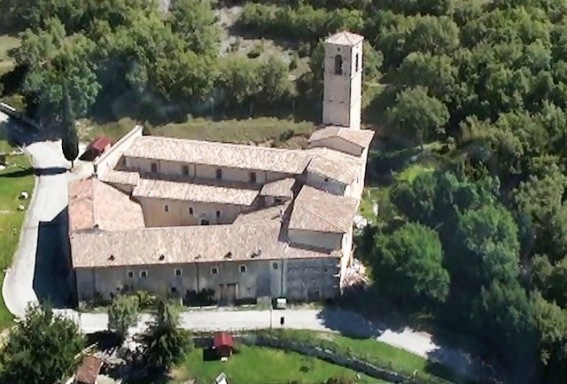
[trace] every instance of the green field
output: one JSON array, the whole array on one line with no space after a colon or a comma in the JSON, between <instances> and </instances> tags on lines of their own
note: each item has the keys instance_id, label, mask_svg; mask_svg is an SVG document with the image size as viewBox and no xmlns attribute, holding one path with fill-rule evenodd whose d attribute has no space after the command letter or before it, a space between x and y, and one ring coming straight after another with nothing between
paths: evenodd
<instances>
[{"instance_id":1,"label":"green field","mask_svg":"<svg viewBox=\"0 0 567 384\"><path fill-rule=\"evenodd\" d=\"M352 338L332 333L301 330L277 330L275 334L285 338L320 346L324 348L340 352L347 355L352 355L366 361L387 369L400 373L412 374L416 372L418 377L433 379L438 378L451 381L455 379L455 375L448 369L419 356L404 350L389 345L371 338Z\"/></svg>"},{"instance_id":2,"label":"green field","mask_svg":"<svg viewBox=\"0 0 567 384\"><path fill-rule=\"evenodd\" d=\"M26 213L18 211L19 204L27 205L27 202L18 200L19 195L22 191L26 191L31 195L33 189L34 183L33 173L30 168L28 159L23 155L8 156L7 160L8 166L5 170L0 171L0 246L0 287L4 278L4 270L11 265L12 259L18 246L21 227ZM2 296L0 294L0 330L5 328L11 324L12 317L5 307ZM0 146L6 147L5 142L0 141Z\"/></svg>"},{"instance_id":3,"label":"green field","mask_svg":"<svg viewBox=\"0 0 567 384\"><path fill-rule=\"evenodd\" d=\"M239 353L232 356L227 362L213 361L205 362L202 358L202 349L198 348L191 353L175 375L174 383L183 383L190 378L197 378L199 383L212 383L217 375L223 372L227 375L231 384L285 384L297 380L304 384L319 384L331 377L346 377L355 379L356 375L354 371L328 363L319 359L295 353L261 347L241 346ZM355 382L360 384L373 383L385 383L382 381L364 376Z\"/></svg>"}]
</instances>

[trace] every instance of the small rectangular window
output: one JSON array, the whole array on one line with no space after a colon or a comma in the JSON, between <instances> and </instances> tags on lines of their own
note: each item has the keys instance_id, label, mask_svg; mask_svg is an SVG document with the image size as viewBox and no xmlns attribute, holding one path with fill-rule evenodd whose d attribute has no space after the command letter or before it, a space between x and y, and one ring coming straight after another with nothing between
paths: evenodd
<instances>
[{"instance_id":1,"label":"small rectangular window","mask_svg":"<svg viewBox=\"0 0 567 384\"><path fill-rule=\"evenodd\" d=\"M171 287L170 289L172 294L176 294L177 292L177 288L175 287Z\"/></svg>"},{"instance_id":2,"label":"small rectangular window","mask_svg":"<svg viewBox=\"0 0 567 384\"><path fill-rule=\"evenodd\" d=\"M279 268L279 266L277 262L275 262L272 264L272 267L274 270L278 270Z\"/></svg>"},{"instance_id":3,"label":"small rectangular window","mask_svg":"<svg viewBox=\"0 0 567 384\"><path fill-rule=\"evenodd\" d=\"M149 273L145 270L141 270L143 271L140 271L139 276L142 278L146 278L148 274Z\"/></svg>"},{"instance_id":4,"label":"small rectangular window","mask_svg":"<svg viewBox=\"0 0 567 384\"><path fill-rule=\"evenodd\" d=\"M240 265L240 266L239 268L241 273L246 273L246 266L244 265Z\"/></svg>"},{"instance_id":5,"label":"small rectangular window","mask_svg":"<svg viewBox=\"0 0 567 384\"><path fill-rule=\"evenodd\" d=\"M158 171L157 163L153 162L151 164L151 172L153 173L157 173Z\"/></svg>"},{"instance_id":6,"label":"small rectangular window","mask_svg":"<svg viewBox=\"0 0 567 384\"><path fill-rule=\"evenodd\" d=\"M132 271L128 271L127 274L128 278L133 278L134 276L134 272Z\"/></svg>"},{"instance_id":7,"label":"small rectangular window","mask_svg":"<svg viewBox=\"0 0 567 384\"><path fill-rule=\"evenodd\" d=\"M219 218L220 218L221 214L221 211L219 210L217 211L216 212L216 217Z\"/></svg>"},{"instance_id":8,"label":"small rectangular window","mask_svg":"<svg viewBox=\"0 0 567 384\"><path fill-rule=\"evenodd\" d=\"M182 168L182 174L185 176L189 175L189 167L187 165L183 165Z\"/></svg>"},{"instance_id":9,"label":"small rectangular window","mask_svg":"<svg viewBox=\"0 0 567 384\"><path fill-rule=\"evenodd\" d=\"M175 276L181 276L182 274L182 270L180 269L175 269Z\"/></svg>"},{"instance_id":10,"label":"small rectangular window","mask_svg":"<svg viewBox=\"0 0 567 384\"><path fill-rule=\"evenodd\" d=\"M169 207L166 203L164 206L164 210L165 212L169 212Z\"/></svg>"},{"instance_id":11,"label":"small rectangular window","mask_svg":"<svg viewBox=\"0 0 567 384\"><path fill-rule=\"evenodd\" d=\"M193 215L194 213L194 211L192 207L188 207L190 208L188 210L190 215Z\"/></svg>"},{"instance_id":12,"label":"small rectangular window","mask_svg":"<svg viewBox=\"0 0 567 384\"><path fill-rule=\"evenodd\" d=\"M217 180L221 180L223 176L222 173L222 169L216 169L216 178Z\"/></svg>"},{"instance_id":13,"label":"small rectangular window","mask_svg":"<svg viewBox=\"0 0 567 384\"><path fill-rule=\"evenodd\" d=\"M255 172L250 172L249 177L250 183L256 183L257 179L257 176Z\"/></svg>"},{"instance_id":14,"label":"small rectangular window","mask_svg":"<svg viewBox=\"0 0 567 384\"><path fill-rule=\"evenodd\" d=\"M211 270L211 274L214 275L218 274L218 268L216 267L212 267Z\"/></svg>"}]
</instances>

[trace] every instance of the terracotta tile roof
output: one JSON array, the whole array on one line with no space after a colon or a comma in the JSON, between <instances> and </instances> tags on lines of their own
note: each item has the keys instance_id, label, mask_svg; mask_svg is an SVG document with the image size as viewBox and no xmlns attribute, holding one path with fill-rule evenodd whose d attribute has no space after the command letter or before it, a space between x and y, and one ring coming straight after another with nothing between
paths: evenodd
<instances>
[{"instance_id":1,"label":"terracotta tile roof","mask_svg":"<svg viewBox=\"0 0 567 384\"><path fill-rule=\"evenodd\" d=\"M134 189L132 195L135 197L141 197L189 201L213 203L243 205L248 206L252 205L259 193L259 189L246 189L241 186L226 184L204 184L186 181L182 182L178 181L154 180L150 179L141 179L138 185Z\"/></svg>"},{"instance_id":2,"label":"terracotta tile roof","mask_svg":"<svg viewBox=\"0 0 567 384\"><path fill-rule=\"evenodd\" d=\"M325 42L342 45L355 45L359 43L364 40L364 37L360 35L345 31L341 31L327 38Z\"/></svg>"},{"instance_id":3,"label":"terracotta tile roof","mask_svg":"<svg viewBox=\"0 0 567 384\"><path fill-rule=\"evenodd\" d=\"M309 140L310 143L329 138L337 137L363 148L368 148L375 134L374 130L356 130L344 127L334 126L327 126L327 127L314 131Z\"/></svg>"},{"instance_id":4,"label":"terracotta tile roof","mask_svg":"<svg viewBox=\"0 0 567 384\"><path fill-rule=\"evenodd\" d=\"M282 213L288 211L289 203L284 204L271 207L243 213L239 214L235 220L232 225L249 225L253 223L262 223L277 222L281 222Z\"/></svg>"},{"instance_id":5,"label":"terracotta tile roof","mask_svg":"<svg viewBox=\"0 0 567 384\"><path fill-rule=\"evenodd\" d=\"M307 171L331 178L345 184L349 184L357 178L360 174L362 166L366 166L359 157L350 155L334 150L327 148L317 147L305 150L305 152L313 155L312 159L307 168Z\"/></svg>"},{"instance_id":6,"label":"terracotta tile roof","mask_svg":"<svg viewBox=\"0 0 567 384\"><path fill-rule=\"evenodd\" d=\"M104 137L96 137L89 145L89 147L98 151L101 153L108 147L106 146L112 145L112 143L108 138Z\"/></svg>"},{"instance_id":7,"label":"terracotta tile roof","mask_svg":"<svg viewBox=\"0 0 567 384\"><path fill-rule=\"evenodd\" d=\"M289 174L302 174L309 161L309 157L300 150L289 150L264 147L213 142L178 139L154 136L144 136L137 139L125 152L125 157L144 158L194 164L201 164L226 168L261 170Z\"/></svg>"},{"instance_id":8,"label":"terracotta tile roof","mask_svg":"<svg viewBox=\"0 0 567 384\"><path fill-rule=\"evenodd\" d=\"M340 251L293 247L279 238L281 225L278 221L269 223L248 225L222 225L152 228L119 232L90 231L72 233L70 237L73 268L82 268L166 264L181 264L185 263L238 260L297 258L340 257Z\"/></svg>"},{"instance_id":9,"label":"terracotta tile roof","mask_svg":"<svg viewBox=\"0 0 567 384\"><path fill-rule=\"evenodd\" d=\"M293 193L292 189L296 182L295 178L287 178L283 179L274 181L264 184L260 192L260 195L265 196L282 197L293 198Z\"/></svg>"},{"instance_id":10,"label":"terracotta tile roof","mask_svg":"<svg viewBox=\"0 0 567 384\"><path fill-rule=\"evenodd\" d=\"M135 172L118 171L114 170L109 170L98 176L99 180L109 183L114 184L122 184L134 186L138 184L140 179L139 173Z\"/></svg>"},{"instance_id":11,"label":"terracotta tile roof","mask_svg":"<svg viewBox=\"0 0 567 384\"><path fill-rule=\"evenodd\" d=\"M79 384L95 384L101 368L103 364L102 360L96 357L92 356L86 356L77 371L75 377L75 381Z\"/></svg>"},{"instance_id":12,"label":"terracotta tile roof","mask_svg":"<svg viewBox=\"0 0 567 384\"><path fill-rule=\"evenodd\" d=\"M111 186L104 183L93 177L81 180L75 180L70 182L68 187L69 199L68 212L69 210L69 227L70 231L74 231L86 229L93 229L96 225L100 229L110 231L114 231L144 228L144 220L141 206L137 203L131 200L129 196Z\"/></svg>"},{"instance_id":13,"label":"terracotta tile roof","mask_svg":"<svg viewBox=\"0 0 567 384\"><path fill-rule=\"evenodd\" d=\"M311 231L337 233L345 233L352 227L354 217L358 207L358 201L354 198L343 196L339 196L324 192L308 186L303 186L295 200L289 223L289 229L297 229Z\"/></svg>"}]
</instances>

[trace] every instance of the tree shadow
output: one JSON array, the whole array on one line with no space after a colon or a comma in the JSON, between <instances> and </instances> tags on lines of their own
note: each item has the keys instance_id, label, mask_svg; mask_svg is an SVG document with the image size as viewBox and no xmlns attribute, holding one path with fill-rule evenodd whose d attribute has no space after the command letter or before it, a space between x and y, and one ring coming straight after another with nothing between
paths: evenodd
<instances>
[{"instance_id":1,"label":"tree shadow","mask_svg":"<svg viewBox=\"0 0 567 384\"><path fill-rule=\"evenodd\" d=\"M50 167L48 168L34 168L33 173L37 176L49 176L63 174L65 173L69 170L63 167Z\"/></svg>"},{"instance_id":2,"label":"tree shadow","mask_svg":"<svg viewBox=\"0 0 567 384\"><path fill-rule=\"evenodd\" d=\"M39 222L35 266L33 281L33 288L37 296L40 303L49 302L56 309L70 308L73 304L73 277L70 254L70 245L68 235L68 208L66 207L52 220L48 222Z\"/></svg>"},{"instance_id":3,"label":"tree shadow","mask_svg":"<svg viewBox=\"0 0 567 384\"><path fill-rule=\"evenodd\" d=\"M5 178L9 179L12 178L19 178L28 176L34 174L34 169L30 167L28 168L15 170L10 172L0 174L0 179Z\"/></svg>"}]
</instances>

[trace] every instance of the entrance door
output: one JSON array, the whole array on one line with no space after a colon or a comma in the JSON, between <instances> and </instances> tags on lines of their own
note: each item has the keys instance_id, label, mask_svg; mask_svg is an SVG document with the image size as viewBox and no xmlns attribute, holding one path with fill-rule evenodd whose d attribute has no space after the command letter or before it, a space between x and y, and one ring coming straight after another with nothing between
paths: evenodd
<instances>
[{"instance_id":1,"label":"entrance door","mask_svg":"<svg viewBox=\"0 0 567 384\"><path fill-rule=\"evenodd\" d=\"M236 296L237 284L233 283L234 284L219 285L220 295L220 299L219 304L222 305L232 305L234 304L236 300Z\"/></svg>"}]
</instances>

